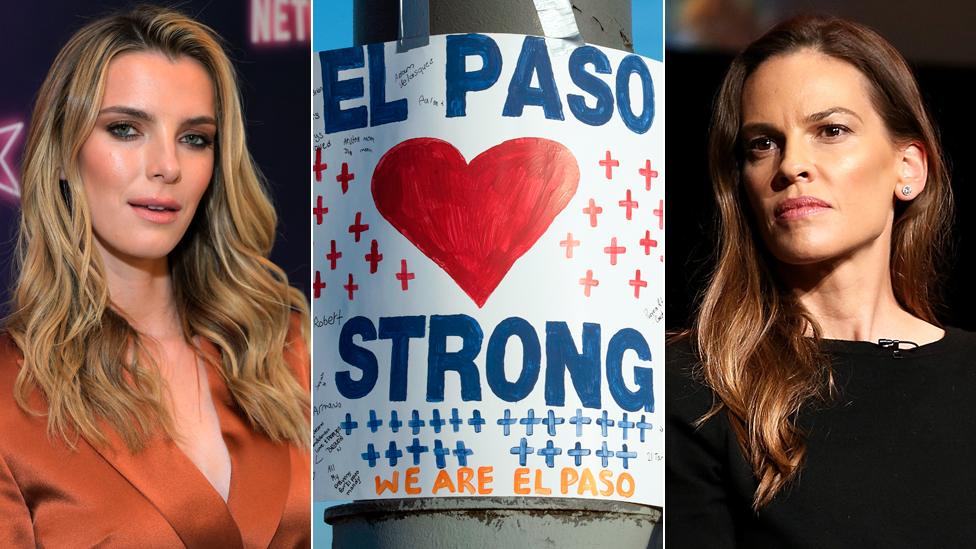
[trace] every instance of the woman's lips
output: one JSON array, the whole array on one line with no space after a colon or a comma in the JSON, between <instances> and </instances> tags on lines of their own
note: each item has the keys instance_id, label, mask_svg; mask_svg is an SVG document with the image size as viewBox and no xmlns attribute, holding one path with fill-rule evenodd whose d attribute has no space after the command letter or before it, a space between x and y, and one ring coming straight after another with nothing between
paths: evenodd
<instances>
[{"instance_id":1,"label":"woman's lips","mask_svg":"<svg viewBox=\"0 0 976 549\"><path fill-rule=\"evenodd\" d=\"M808 196L802 196L800 197L787 199L778 204L774 210L774 215L777 221L788 221L802 218L819 213L831 208L829 204L817 198Z\"/></svg>"},{"instance_id":2,"label":"woman's lips","mask_svg":"<svg viewBox=\"0 0 976 549\"><path fill-rule=\"evenodd\" d=\"M180 208L179 204L172 200L167 199L149 198L138 198L127 202L138 216L151 222L159 224L166 224L174 222L177 219Z\"/></svg>"}]
</instances>

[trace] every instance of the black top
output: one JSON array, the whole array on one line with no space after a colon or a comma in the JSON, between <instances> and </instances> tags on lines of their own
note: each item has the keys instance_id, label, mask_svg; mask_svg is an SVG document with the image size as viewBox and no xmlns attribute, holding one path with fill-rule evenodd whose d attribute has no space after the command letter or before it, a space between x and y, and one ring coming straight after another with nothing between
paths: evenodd
<instances>
[{"instance_id":1,"label":"black top","mask_svg":"<svg viewBox=\"0 0 976 549\"><path fill-rule=\"evenodd\" d=\"M712 392L690 375L697 361L687 340L667 347L666 390L666 473L665 542L668 549L742 547L878 548L911 547L976 547L976 334L950 328L943 339L893 358L892 351L873 343L826 340L823 347L831 359L839 395L829 403L802 411L797 423L807 432L807 455L798 477L756 514L750 506L757 483L743 456L724 413L717 415L696 430L692 424L712 406Z\"/></svg>"}]
</instances>

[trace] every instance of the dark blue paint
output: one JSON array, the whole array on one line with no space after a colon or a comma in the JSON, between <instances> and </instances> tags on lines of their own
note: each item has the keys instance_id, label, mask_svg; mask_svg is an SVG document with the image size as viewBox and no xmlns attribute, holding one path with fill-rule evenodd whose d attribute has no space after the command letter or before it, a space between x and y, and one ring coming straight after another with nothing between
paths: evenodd
<instances>
[{"instance_id":1,"label":"dark blue paint","mask_svg":"<svg viewBox=\"0 0 976 549\"><path fill-rule=\"evenodd\" d=\"M566 322L546 322L546 365L545 398L546 404L550 406L565 406L565 371L568 370L575 389L583 406L587 408L601 408L600 381L601 360L600 353L601 328L599 324L591 323L583 323L582 346L583 352L579 354Z\"/></svg>"},{"instance_id":2,"label":"dark blue paint","mask_svg":"<svg viewBox=\"0 0 976 549\"><path fill-rule=\"evenodd\" d=\"M625 125L632 131L638 134L646 133L652 125L655 111L653 81L648 67L640 57L635 55L629 55L621 61L616 77L616 91L618 111ZM631 74L636 74L641 82L643 101L642 109L640 115L634 115L632 108L629 85Z\"/></svg>"},{"instance_id":3,"label":"dark blue paint","mask_svg":"<svg viewBox=\"0 0 976 549\"><path fill-rule=\"evenodd\" d=\"M367 46L369 60L370 102L370 126L373 127L394 122L406 120L408 115L407 100L402 98L391 102L386 102L386 81L387 73L385 66L384 43L374 43Z\"/></svg>"},{"instance_id":4,"label":"dark blue paint","mask_svg":"<svg viewBox=\"0 0 976 549\"><path fill-rule=\"evenodd\" d=\"M340 109L340 103L345 100L364 97L364 83L361 77L344 80L338 80L339 71L364 67L364 57L362 47L356 46L347 48L324 51L319 53L322 74L325 132L329 134L342 131L367 127L367 106L360 106L345 110Z\"/></svg>"},{"instance_id":5,"label":"dark blue paint","mask_svg":"<svg viewBox=\"0 0 976 549\"><path fill-rule=\"evenodd\" d=\"M499 323L489 338L486 354L486 376L488 385L496 396L508 402L517 402L525 398L533 390L541 371L541 347L535 330L529 322L519 317L509 317ZM505 354L507 342L513 335L520 340L522 348L522 366L518 378L512 383L505 378Z\"/></svg>"},{"instance_id":6,"label":"dark blue paint","mask_svg":"<svg viewBox=\"0 0 976 549\"><path fill-rule=\"evenodd\" d=\"M428 359L427 402L443 402L444 396L445 372L449 370L457 372L460 376L462 401L481 401L480 375L474 360L481 350L483 334L479 324L474 318L466 315L431 315L430 326ZM462 341L461 349L456 352L446 352L448 336L460 337Z\"/></svg>"},{"instance_id":7,"label":"dark blue paint","mask_svg":"<svg viewBox=\"0 0 976 549\"><path fill-rule=\"evenodd\" d=\"M624 353L628 350L632 350L636 352L638 358L643 361L652 361L651 353L647 342L641 333L631 328L624 328L617 332L611 339L608 345L606 360L606 375L611 395L620 407L628 411L637 411L642 409L647 412L654 412L653 373L652 368L634 367L634 382L638 385L638 390L632 391L627 387L623 379L622 362Z\"/></svg>"},{"instance_id":8,"label":"dark blue paint","mask_svg":"<svg viewBox=\"0 0 976 549\"><path fill-rule=\"evenodd\" d=\"M569 64L569 71L571 79L581 90L588 93L596 99L596 105L592 108L588 107L583 96L575 94L567 94L567 100L569 109L577 119L586 124L593 126L599 126L608 122L612 117L614 106L614 99L613 92L607 83L586 71L586 64L594 65L594 71L599 74L612 74L609 60L603 52L592 46L584 46L574 50L570 57Z\"/></svg>"},{"instance_id":9,"label":"dark blue paint","mask_svg":"<svg viewBox=\"0 0 976 549\"><path fill-rule=\"evenodd\" d=\"M425 334L425 316L402 316L400 317L380 317L379 322L379 339L388 339L392 340L389 397L390 401L405 401L407 394L409 356L409 339L414 338L423 338Z\"/></svg>"},{"instance_id":10,"label":"dark blue paint","mask_svg":"<svg viewBox=\"0 0 976 549\"><path fill-rule=\"evenodd\" d=\"M527 36L524 40L514 73L508 88L508 94L503 109L502 115L508 117L521 117L526 105L542 106L546 119L564 120L561 103L545 41L542 37ZM533 73L537 78L540 87L531 87Z\"/></svg>"},{"instance_id":11,"label":"dark blue paint","mask_svg":"<svg viewBox=\"0 0 976 549\"><path fill-rule=\"evenodd\" d=\"M348 364L361 370L362 374L358 380L354 380L348 370L338 371L335 376L336 385L337 389L342 396L349 399L359 399L368 394L376 384L378 376L378 367L375 355L370 351L353 343L354 336L359 335L363 341L374 341L377 335L374 326L368 318L361 316L356 316L346 321L341 330L338 345L340 357Z\"/></svg>"},{"instance_id":12,"label":"dark blue paint","mask_svg":"<svg viewBox=\"0 0 976 549\"><path fill-rule=\"evenodd\" d=\"M497 44L488 36L476 34L446 36L446 117L466 116L466 93L470 91L481 91L490 88L497 80L501 72L502 64L502 56ZM477 56L481 58L483 65L478 71L465 72L465 59L469 56Z\"/></svg>"}]
</instances>

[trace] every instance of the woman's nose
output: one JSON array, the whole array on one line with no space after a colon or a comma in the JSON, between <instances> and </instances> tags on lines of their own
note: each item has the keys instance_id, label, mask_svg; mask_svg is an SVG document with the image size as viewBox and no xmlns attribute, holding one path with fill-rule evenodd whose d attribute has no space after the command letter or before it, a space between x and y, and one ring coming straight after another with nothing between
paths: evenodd
<instances>
[{"instance_id":1,"label":"woman's nose","mask_svg":"<svg viewBox=\"0 0 976 549\"><path fill-rule=\"evenodd\" d=\"M802 181L812 181L814 178L814 170L808 147L804 144L802 139L798 140L793 139L783 144L783 148L782 157L777 178L777 186L784 188L795 183Z\"/></svg>"},{"instance_id":2,"label":"woman's nose","mask_svg":"<svg viewBox=\"0 0 976 549\"><path fill-rule=\"evenodd\" d=\"M147 164L147 176L153 180L159 180L165 183L175 183L179 181L181 173L179 157L176 144L172 143L167 140L158 140L151 148L149 160Z\"/></svg>"}]
</instances>

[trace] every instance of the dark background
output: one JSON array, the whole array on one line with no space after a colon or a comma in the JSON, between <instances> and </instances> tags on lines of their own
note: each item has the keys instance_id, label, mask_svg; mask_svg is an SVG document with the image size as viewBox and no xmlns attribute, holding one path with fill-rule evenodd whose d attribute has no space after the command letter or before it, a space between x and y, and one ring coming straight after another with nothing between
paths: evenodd
<instances>
[{"instance_id":1,"label":"dark background","mask_svg":"<svg viewBox=\"0 0 976 549\"><path fill-rule=\"evenodd\" d=\"M176 8L215 29L225 39L225 46L238 72L250 151L267 181L279 216L278 237L271 258L286 271L292 284L308 294L310 251L309 181L310 151L310 33L307 4L303 11L288 3L280 3L278 22L281 29L277 35L252 35L252 17L255 11L262 14L274 9L275 2L268 0L195 0L164 4ZM71 35L90 20L119 9L134 6L137 2L121 0L82 2L51 0L35 2L3 2L0 13L0 128L19 122L25 124L5 158L19 182L20 163L34 98L56 54ZM5 313L13 277L11 262L19 219L19 202L15 196L0 189L0 319ZM0 170L0 182L9 186L8 176ZM0 152L10 136L0 135Z\"/></svg>"},{"instance_id":2,"label":"dark background","mask_svg":"<svg viewBox=\"0 0 976 549\"><path fill-rule=\"evenodd\" d=\"M707 166L707 135L712 101L736 50L745 44L717 45L701 39L695 44L679 32L669 37L665 55L667 111L666 148L668 216L666 279L666 325L670 331L690 326L696 296L702 291L714 262L715 209ZM879 13L870 17L859 14L841 14L874 27L906 55L914 70L928 108L940 130L944 153L948 159L956 208L954 231L954 249L946 276L945 297L940 317L945 324L976 331L976 317L971 313L976 304L976 270L969 256L976 252L976 198L973 147L976 142L976 117L973 110L973 85L976 81L976 55L972 31L954 36L943 26L918 25L919 20L901 19L897 12ZM933 19L932 11L940 18L966 21L966 28L976 22L976 8L955 3L956 12L942 10L938 3L925 11L924 19ZM756 17L761 20L754 28L735 37L751 36L750 40L774 22L776 17ZM679 2L669 2L669 20L678 17ZM926 37L938 35L939 49ZM913 35L906 26L916 29Z\"/></svg>"}]
</instances>

